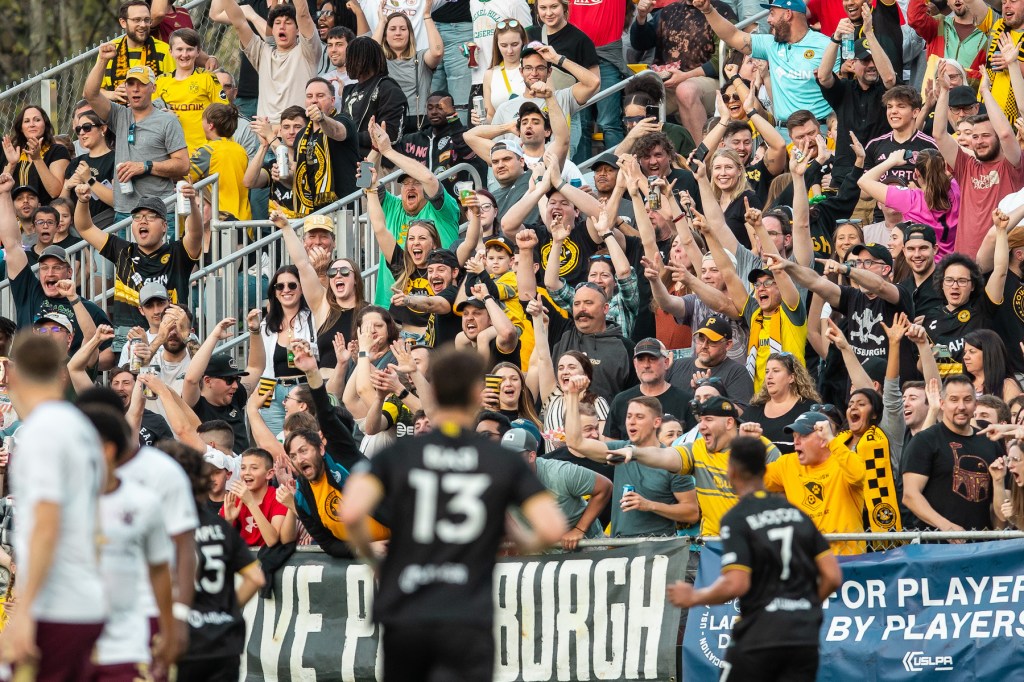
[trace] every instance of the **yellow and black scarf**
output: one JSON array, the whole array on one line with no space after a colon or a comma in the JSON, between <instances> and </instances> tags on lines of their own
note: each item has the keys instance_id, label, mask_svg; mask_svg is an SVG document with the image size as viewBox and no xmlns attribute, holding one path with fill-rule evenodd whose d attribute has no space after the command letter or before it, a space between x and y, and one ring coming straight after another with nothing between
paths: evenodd
<instances>
[{"instance_id":1,"label":"yellow and black scarf","mask_svg":"<svg viewBox=\"0 0 1024 682\"><path fill-rule=\"evenodd\" d=\"M33 161L28 155L27 150L22 150L15 173L18 186L24 186L34 184L30 182L30 174L34 165ZM51 146L50 143L42 142L40 152L40 159L45 159Z\"/></svg>"},{"instance_id":2,"label":"yellow and black scarf","mask_svg":"<svg viewBox=\"0 0 1024 682\"><path fill-rule=\"evenodd\" d=\"M891 464L890 449L887 437L879 427L873 426L858 439L856 451L865 463L866 473L863 488L866 514L871 532L884 532L899 531L903 529L898 503L896 483ZM852 436L851 431L847 430L839 434L842 443L847 444Z\"/></svg>"},{"instance_id":3,"label":"yellow and black scarf","mask_svg":"<svg viewBox=\"0 0 1024 682\"><path fill-rule=\"evenodd\" d=\"M127 72L131 66L129 56L128 38L126 36L117 43L117 51L115 57L108 62L106 69L106 75L110 82L111 87L115 87L125 81ZM151 35L139 50L142 56L141 62L152 69L154 76L162 75L161 64L163 55L159 53Z\"/></svg>"},{"instance_id":4,"label":"yellow and black scarf","mask_svg":"<svg viewBox=\"0 0 1024 682\"><path fill-rule=\"evenodd\" d=\"M328 138L324 130L314 131L315 124L311 119L300 137L296 153L296 165L293 183L293 191L297 212L302 215L306 215L337 200L334 185ZM332 109L326 117L333 117L336 112Z\"/></svg>"}]
</instances>

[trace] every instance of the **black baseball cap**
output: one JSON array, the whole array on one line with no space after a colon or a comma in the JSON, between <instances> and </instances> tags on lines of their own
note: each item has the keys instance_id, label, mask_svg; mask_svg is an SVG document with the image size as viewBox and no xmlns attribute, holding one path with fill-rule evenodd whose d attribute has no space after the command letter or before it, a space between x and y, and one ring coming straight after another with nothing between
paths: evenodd
<instances>
[{"instance_id":1,"label":"black baseball cap","mask_svg":"<svg viewBox=\"0 0 1024 682\"><path fill-rule=\"evenodd\" d=\"M486 301L474 297L470 297L458 303L454 307L454 312L460 315L466 306L470 306L482 309L486 309Z\"/></svg>"},{"instance_id":2,"label":"black baseball cap","mask_svg":"<svg viewBox=\"0 0 1024 682\"><path fill-rule=\"evenodd\" d=\"M428 255L426 265L430 265L439 264L446 265L453 269L458 269L460 266L456 255L451 250L438 248L431 251Z\"/></svg>"},{"instance_id":3,"label":"black baseball cap","mask_svg":"<svg viewBox=\"0 0 1024 682\"><path fill-rule=\"evenodd\" d=\"M856 40L855 42L854 59L860 60L871 59L872 57L867 38Z\"/></svg>"},{"instance_id":4,"label":"black baseball cap","mask_svg":"<svg viewBox=\"0 0 1024 682\"><path fill-rule=\"evenodd\" d=\"M130 211L132 215L141 210L151 210L159 216L165 217L168 211L166 206L163 200L154 196L146 196L141 198L134 208Z\"/></svg>"},{"instance_id":5,"label":"black baseball cap","mask_svg":"<svg viewBox=\"0 0 1024 682\"><path fill-rule=\"evenodd\" d=\"M719 396L711 396L702 403L695 402L694 411L696 417L707 416L716 416L731 417L738 420L740 416L736 405L733 401Z\"/></svg>"},{"instance_id":6,"label":"black baseball cap","mask_svg":"<svg viewBox=\"0 0 1024 682\"><path fill-rule=\"evenodd\" d=\"M209 362L204 376L214 378L224 378L248 376L248 373L239 369L235 359L226 353L217 353L212 356Z\"/></svg>"},{"instance_id":7,"label":"black baseball cap","mask_svg":"<svg viewBox=\"0 0 1024 682\"><path fill-rule=\"evenodd\" d=\"M904 229L904 242L908 241L913 238L919 238L924 240L933 245L937 245L937 239L935 231L931 226L920 223L909 223Z\"/></svg>"},{"instance_id":8,"label":"black baseball cap","mask_svg":"<svg viewBox=\"0 0 1024 682\"><path fill-rule=\"evenodd\" d=\"M785 433L798 433L805 436L813 432L815 424L822 422L829 422L829 418L824 413L815 411L808 411L800 415L795 422L784 427Z\"/></svg>"},{"instance_id":9,"label":"black baseball cap","mask_svg":"<svg viewBox=\"0 0 1024 682\"><path fill-rule=\"evenodd\" d=\"M618 158L614 152L606 151L596 157L591 165L591 169L596 169L597 166L602 165L607 165L617 169L618 167Z\"/></svg>"},{"instance_id":10,"label":"black baseball cap","mask_svg":"<svg viewBox=\"0 0 1024 682\"><path fill-rule=\"evenodd\" d=\"M774 279L774 274L770 270L764 269L755 268L749 272L747 279L750 284L756 283L758 279L766 276L770 278Z\"/></svg>"},{"instance_id":11,"label":"black baseball cap","mask_svg":"<svg viewBox=\"0 0 1024 682\"><path fill-rule=\"evenodd\" d=\"M25 192L28 192L34 195L39 198L38 190L34 187L30 185L23 185L16 187L12 190L11 195L12 199Z\"/></svg>"},{"instance_id":12,"label":"black baseball cap","mask_svg":"<svg viewBox=\"0 0 1024 682\"><path fill-rule=\"evenodd\" d=\"M644 355L648 355L661 358L666 358L670 356L662 342L656 338L648 337L637 343L634 349L634 358Z\"/></svg>"},{"instance_id":13,"label":"black baseball cap","mask_svg":"<svg viewBox=\"0 0 1024 682\"><path fill-rule=\"evenodd\" d=\"M858 255L865 251L874 258L879 259L892 268L894 262L891 254L887 246L877 243L869 243L857 245L851 248L850 253L853 255Z\"/></svg>"},{"instance_id":14,"label":"black baseball cap","mask_svg":"<svg viewBox=\"0 0 1024 682\"><path fill-rule=\"evenodd\" d=\"M724 338L733 338L732 324L723 316L719 315L712 315L705 319L701 325L694 333L699 333L704 335L713 342L717 342Z\"/></svg>"}]
</instances>

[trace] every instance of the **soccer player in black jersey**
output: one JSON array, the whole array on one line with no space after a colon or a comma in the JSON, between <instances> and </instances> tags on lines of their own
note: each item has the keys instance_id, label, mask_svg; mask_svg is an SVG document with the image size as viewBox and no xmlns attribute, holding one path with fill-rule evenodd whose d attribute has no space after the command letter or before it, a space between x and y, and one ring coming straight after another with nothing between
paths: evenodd
<instances>
[{"instance_id":1,"label":"soccer player in black jersey","mask_svg":"<svg viewBox=\"0 0 1024 682\"><path fill-rule=\"evenodd\" d=\"M741 614L733 629L731 642L727 650L720 680L752 681L783 680L791 682L815 680L818 666L819 631L823 619L821 603L842 584L841 570L826 541L807 516L788 503L783 497L769 494L764 491L765 449L762 441L744 437L733 440L727 476L741 500L722 517L720 535L723 543L722 574L712 585L698 590L681 580L668 587L668 598L675 606L688 607L698 604L721 604L738 597Z\"/></svg>"},{"instance_id":2,"label":"soccer player in black jersey","mask_svg":"<svg viewBox=\"0 0 1024 682\"><path fill-rule=\"evenodd\" d=\"M533 531L516 533L522 547L546 548L558 542L567 529L565 519L553 496L547 491L522 458L473 431L483 388L484 365L479 353L457 350L448 346L431 357L430 372L436 407L431 413L432 433L403 439L365 464L360 464L346 482L339 513L358 554L374 564L369 547L367 517L382 502L391 515L389 551L379 569L379 590L374 602L374 619L385 626L383 640L385 681L448 680L491 682L494 661L492 576L496 554L505 531L507 506L519 506Z\"/></svg>"}]
</instances>

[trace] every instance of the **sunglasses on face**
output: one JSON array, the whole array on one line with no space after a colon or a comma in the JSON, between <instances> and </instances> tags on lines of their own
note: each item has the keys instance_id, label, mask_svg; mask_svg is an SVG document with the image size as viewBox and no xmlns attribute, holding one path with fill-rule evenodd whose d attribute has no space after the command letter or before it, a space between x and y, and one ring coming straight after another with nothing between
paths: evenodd
<instances>
[{"instance_id":1,"label":"sunglasses on face","mask_svg":"<svg viewBox=\"0 0 1024 682\"><path fill-rule=\"evenodd\" d=\"M84 132L87 133L92 131L97 126L92 123L85 123L81 125L74 127L74 131L76 135L80 135Z\"/></svg>"},{"instance_id":2,"label":"sunglasses on face","mask_svg":"<svg viewBox=\"0 0 1024 682\"><path fill-rule=\"evenodd\" d=\"M520 22L514 19L510 19L497 22L496 27L497 30L503 30L507 28L516 28L520 27Z\"/></svg>"},{"instance_id":3,"label":"sunglasses on face","mask_svg":"<svg viewBox=\"0 0 1024 682\"><path fill-rule=\"evenodd\" d=\"M723 94L722 96L725 103L736 101L734 102L740 102L741 100L740 94L734 93L732 94Z\"/></svg>"},{"instance_id":4,"label":"sunglasses on face","mask_svg":"<svg viewBox=\"0 0 1024 682\"><path fill-rule=\"evenodd\" d=\"M634 125L642 121L646 117L642 116L628 116L624 118L624 122L629 125Z\"/></svg>"},{"instance_id":5,"label":"sunglasses on face","mask_svg":"<svg viewBox=\"0 0 1024 682\"><path fill-rule=\"evenodd\" d=\"M239 381L239 377L235 376L230 376L228 377L220 377L222 381L223 381L229 386L234 384Z\"/></svg>"},{"instance_id":6,"label":"sunglasses on face","mask_svg":"<svg viewBox=\"0 0 1024 682\"><path fill-rule=\"evenodd\" d=\"M830 404L825 404L815 403L810 406L811 411L824 413L828 412L837 411L836 405Z\"/></svg>"},{"instance_id":7,"label":"sunglasses on face","mask_svg":"<svg viewBox=\"0 0 1024 682\"><path fill-rule=\"evenodd\" d=\"M275 291L284 291L287 287L287 290L292 291L297 290L299 285L297 282L279 282L274 285Z\"/></svg>"},{"instance_id":8,"label":"sunglasses on face","mask_svg":"<svg viewBox=\"0 0 1024 682\"><path fill-rule=\"evenodd\" d=\"M326 18L333 17L336 13L332 10L322 10L317 13L317 18Z\"/></svg>"},{"instance_id":9,"label":"sunglasses on face","mask_svg":"<svg viewBox=\"0 0 1024 682\"><path fill-rule=\"evenodd\" d=\"M353 273L352 272L351 268L345 267L338 267L334 268L328 268L326 272L327 276L332 278L338 276L346 277Z\"/></svg>"}]
</instances>

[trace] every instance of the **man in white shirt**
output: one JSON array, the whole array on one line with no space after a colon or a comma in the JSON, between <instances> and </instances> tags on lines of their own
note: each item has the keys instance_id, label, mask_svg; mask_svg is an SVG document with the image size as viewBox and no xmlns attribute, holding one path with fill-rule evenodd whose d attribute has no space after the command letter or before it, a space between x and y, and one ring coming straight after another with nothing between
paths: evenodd
<instances>
[{"instance_id":1,"label":"man in white shirt","mask_svg":"<svg viewBox=\"0 0 1024 682\"><path fill-rule=\"evenodd\" d=\"M5 658L15 664L15 677L22 675L38 680L74 679L87 664L94 645L100 635L106 615L106 603L97 560L97 507L105 476L102 448L95 430L82 413L64 401L66 349L51 339L24 331L15 336L7 387L15 410L24 420L18 436L20 455L11 459L12 492L18 502L18 519L14 531L14 549L19 571L15 594L18 607L4 635Z\"/></svg>"}]
</instances>

